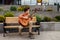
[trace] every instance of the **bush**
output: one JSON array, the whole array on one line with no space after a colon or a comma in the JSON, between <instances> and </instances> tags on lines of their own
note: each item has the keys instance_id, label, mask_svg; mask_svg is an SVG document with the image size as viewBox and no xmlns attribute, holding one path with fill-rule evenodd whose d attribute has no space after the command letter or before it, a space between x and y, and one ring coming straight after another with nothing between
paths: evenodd
<instances>
[{"instance_id":1,"label":"bush","mask_svg":"<svg viewBox=\"0 0 60 40\"><path fill-rule=\"evenodd\" d=\"M24 5L17 8L18 11L23 11L25 7L26 8L30 8L30 6L26 5Z\"/></svg>"},{"instance_id":2,"label":"bush","mask_svg":"<svg viewBox=\"0 0 60 40\"><path fill-rule=\"evenodd\" d=\"M38 14L34 15L36 16L36 21L35 25L40 25L41 19L39 15Z\"/></svg>"},{"instance_id":3,"label":"bush","mask_svg":"<svg viewBox=\"0 0 60 40\"><path fill-rule=\"evenodd\" d=\"M53 11L52 8L48 8L47 11Z\"/></svg>"},{"instance_id":4,"label":"bush","mask_svg":"<svg viewBox=\"0 0 60 40\"><path fill-rule=\"evenodd\" d=\"M18 7L17 10L19 11L23 11L25 9L21 7Z\"/></svg>"},{"instance_id":5,"label":"bush","mask_svg":"<svg viewBox=\"0 0 60 40\"><path fill-rule=\"evenodd\" d=\"M55 18L60 21L60 16L56 16Z\"/></svg>"},{"instance_id":6,"label":"bush","mask_svg":"<svg viewBox=\"0 0 60 40\"><path fill-rule=\"evenodd\" d=\"M4 17L14 17L14 13L12 12L5 12Z\"/></svg>"},{"instance_id":7,"label":"bush","mask_svg":"<svg viewBox=\"0 0 60 40\"><path fill-rule=\"evenodd\" d=\"M20 7L26 8L30 8L30 6L28 5L24 5Z\"/></svg>"},{"instance_id":8,"label":"bush","mask_svg":"<svg viewBox=\"0 0 60 40\"><path fill-rule=\"evenodd\" d=\"M13 6L11 6L10 9L12 11L17 11L17 7Z\"/></svg>"},{"instance_id":9,"label":"bush","mask_svg":"<svg viewBox=\"0 0 60 40\"><path fill-rule=\"evenodd\" d=\"M51 18L49 17L44 17L43 21L44 19L44 22L50 22L51 20Z\"/></svg>"},{"instance_id":10,"label":"bush","mask_svg":"<svg viewBox=\"0 0 60 40\"><path fill-rule=\"evenodd\" d=\"M0 7L0 11L3 11L2 7L1 9Z\"/></svg>"},{"instance_id":11,"label":"bush","mask_svg":"<svg viewBox=\"0 0 60 40\"><path fill-rule=\"evenodd\" d=\"M56 22L57 22L59 21L55 18L51 19Z\"/></svg>"},{"instance_id":12,"label":"bush","mask_svg":"<svg viewBox=\"0 0 60 40\"><path fill-rule=\"evenodd\" d=\"M41 19L39 15L36 15L37 22L41 22Z\"/></svg>"},{"instance_id":13,"label":"bush","mask_svg":"<svg viewBox=\"0 0 60 40\"><path fill-rule=\"evenodd\" d=\"M0 15L0 22L4 22L5 18L4 16Z\"/></svg>"}]
</instances>

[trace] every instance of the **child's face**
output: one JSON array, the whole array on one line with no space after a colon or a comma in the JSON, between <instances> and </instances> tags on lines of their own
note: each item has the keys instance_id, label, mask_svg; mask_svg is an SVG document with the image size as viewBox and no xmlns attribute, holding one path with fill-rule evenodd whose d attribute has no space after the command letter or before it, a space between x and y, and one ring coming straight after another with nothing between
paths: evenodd
<instances>
[{"instance_id":1,"label":"child's face","mask_svg":"<svg viewBox=\"0 0 60 40\"><path fill-rule=\"evenodd\" d=\"M25 12L28 13L29 13L29 9Z\"/></svg>"}]
</instances>

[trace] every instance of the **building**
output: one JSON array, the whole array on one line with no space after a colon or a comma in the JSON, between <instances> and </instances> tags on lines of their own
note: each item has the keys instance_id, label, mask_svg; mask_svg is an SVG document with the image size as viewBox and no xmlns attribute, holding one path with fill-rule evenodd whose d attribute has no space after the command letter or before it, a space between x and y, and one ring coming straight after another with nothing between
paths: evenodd
<instances>
[{"instance_id":1,"label":"building","mask_svg":"<svg viewBox=\"0 0 60 40\"><path fill-rule=\"evenodd\" d=\"M13 4L16 4L16 3L19 4L19 3L21 4L21 2L18 1L21 1L21 0L0 0L0 4L4 4L4 5L10 5L10 4L13 5ZM18 3L17 2L18 2Z\"/></svg>"},{"instance_id":2,"label":"building","mask_svg":"<svg viewBox=\"0 0 60 40\"><path fill-rule=\"evenodd\" d=\"M59 3L60 5L60 0L0 0L0 4L7 5L37 5L48 4L46 5L50 4L48 5L54 5L54 3Z\"/></svg>"},{"instance_id":3,"label":"building","mask_svg":"<svg viewBox=\"0 0 60 40\"><path fill-rule=\"evenodd\" d=\"M12 4L10 5L36 5L37 3L38 1L38 3L43 1L41 0L0 0L0 4L8 5Z\"/></svg>"}]
</instances>

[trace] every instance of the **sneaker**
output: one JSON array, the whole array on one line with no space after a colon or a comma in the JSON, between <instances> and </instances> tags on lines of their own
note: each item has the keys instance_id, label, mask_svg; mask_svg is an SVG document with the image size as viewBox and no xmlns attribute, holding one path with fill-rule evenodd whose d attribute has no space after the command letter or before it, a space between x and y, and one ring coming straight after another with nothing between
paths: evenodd
<instances>
[{"instance_id":1,"label":"sneaker","mask_svg":"<svg viewBox=\"0 0 60 40\"><path fill-rule=\"evenodd\" d=\"M34 34L33 33L29 33L29 38L31 39L35 39L34 36Z\"/></svg>"}]
</instances>

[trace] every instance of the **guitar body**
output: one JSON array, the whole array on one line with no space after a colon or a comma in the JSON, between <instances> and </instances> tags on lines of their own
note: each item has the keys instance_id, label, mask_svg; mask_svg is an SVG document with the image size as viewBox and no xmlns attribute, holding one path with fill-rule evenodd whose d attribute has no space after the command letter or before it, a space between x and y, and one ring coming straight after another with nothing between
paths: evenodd
<instances>
[{"instance_id":1,"label":"guitar body","mask_svg":"<svg viewBox=\"0 0 60 40\"><path fill-rule=\"evenodd\" d=\"M27 19L20 18L19 21L19 23L25 27L29 24L29 20Z\"/></svg>"}]
</instances>

